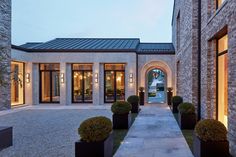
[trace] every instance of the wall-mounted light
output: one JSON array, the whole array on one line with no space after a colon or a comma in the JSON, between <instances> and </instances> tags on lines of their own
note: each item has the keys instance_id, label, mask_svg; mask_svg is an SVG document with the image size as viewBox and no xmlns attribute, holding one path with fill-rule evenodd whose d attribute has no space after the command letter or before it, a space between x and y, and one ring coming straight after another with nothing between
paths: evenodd
<instances>
[{"instance_id":1,"label":"wall-mounted light","mask_svg":"<svg viewBox=\"0 0 236 157\"><path fill-rule=\"evenodd\" d=\"M98 73L95 73L95 83L98 83Z\"/></svg>"},{"instance_id":2,"label":"wall-mounted light","mask_svg":"<svg viewBox=\"0 0 236 157\"><path fill-rule=\"evenodd\" d=\"M26 76L26 82L29 83L30 83L30 73L27 73Z\"/></svg>"},{"instance_id":3,"label":"wall-mounted light","mask_svg":"<svg viewBox=\"0 0 236 157\"><path fill-rule=\"evenodd\" d=\"M130 73L129 76L129 82L132 83L133 83L133 73Z\"/></svg>"},{"instance_id":4,"label":"wall-mounted light","mask_svg":"<svg viewBox=\"0 0 236 157\"><path fill-rule=\"evenodd\" d=\"M61 73L60 76L61 83L64 83L64 73Z\"/></svg>"}]
</instances>

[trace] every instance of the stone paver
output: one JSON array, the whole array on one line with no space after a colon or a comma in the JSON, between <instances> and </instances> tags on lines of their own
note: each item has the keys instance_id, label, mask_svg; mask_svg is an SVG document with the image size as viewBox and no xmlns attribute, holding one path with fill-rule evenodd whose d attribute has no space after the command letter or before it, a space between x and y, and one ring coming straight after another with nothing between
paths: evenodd
<instances>
[{"instance_id":1,"label":"stone paver","mask_svg":"<svg viewBox=\"0 0 236 157\"><path fill-rule=\"evenodd\" d=\"M0 151L0 157L74 157L74 142L78 140L79 136L77 130L81 122L89 117L100 115L105 116L111 118L111 111L97 106L98 110L91 107L53 107L46 107L42 106L40 107L27 107L23 109L19 109L11 110L11 112L4 112L4 114L0 115L0 126L13 126L13 135L14 141L12 147ZM75 108L84 108L83 110Z\"/></svg>"},{"instance_id":2,"label":"stone paver","mask_svg":"<svg viewBox=\"0 0 236 157\"><path fill-rule=\"evenodd\" d=\"M136 119L134 123L130 129L122 144L119 148L114 157L193 157L193 156L180 130L176 121L168 107L165 105L152 105L154 106L143 107L140 113Z\"/></svg>"}]
</instances>

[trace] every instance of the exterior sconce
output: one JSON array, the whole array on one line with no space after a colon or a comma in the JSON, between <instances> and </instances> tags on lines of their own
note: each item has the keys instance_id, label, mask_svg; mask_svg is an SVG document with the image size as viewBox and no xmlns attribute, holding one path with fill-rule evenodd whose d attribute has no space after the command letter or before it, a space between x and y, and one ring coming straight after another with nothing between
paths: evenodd
<instances>
[{"instance_id":1,"label":"exterior sconce","mask_svg":"<svg viewBox=\"0 0 236 157\"><path fill-rule=\"evenodd\" d=\"M26 76L26 82L29 83L30 83L30 73L27 73Z\"/></svg>"},{"instance_id":2,"label":"exterior sconce","mask_svg":"<svg viewBox=\"0 0 236 157\"><path fill-rule=\"evenodd\" d=\"M64 83L64 73L61 73L60 77L61 83Z\"/></svg>"},{"instance_id":3,"label":"exterior sconce","mask_svg":"<svg viewBox=\"0 0 236 157\"><path fill-rule=\"evenodd\" d=\"M133 83L133 73L130 73L129 76L129 82L132 83Z\"/></svg>"},{"instance_id":4,"label":"exterior sconce","mask_svg":"<svg viewBox=\"0 0 236 157\"><path fill-rule=\"evenodd\" d=\"M95 73L95 83L98 83L98 73Z\"/></svg>"}]
</instances>

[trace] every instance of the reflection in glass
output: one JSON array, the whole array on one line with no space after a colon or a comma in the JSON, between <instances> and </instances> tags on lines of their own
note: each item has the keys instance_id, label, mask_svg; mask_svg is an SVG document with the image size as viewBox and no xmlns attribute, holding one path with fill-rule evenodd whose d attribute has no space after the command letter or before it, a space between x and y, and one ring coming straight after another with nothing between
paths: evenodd
<instances>
[{"instance_id":1,"label":"reflection in glass","mask_svg":"<svg viewBox=\"0 0 236 157\"><path fill-rule=\"evenodd\" d=\"M11 104L12 106L24 104L24 63L15 62L11 62Z\"/></svg>"},{"instance_id":2,"label":"reflection in glass","mask_svg":"<svg viewBox=\"0 0 236 157\"><path fill-rule=\"evenodd\" d=\"M58 71L54 71L53 73L52 71L52 101L55 102L59 102L60 100L60 84L59 79L60 73Z\"/></svg>"},{"instance_id":3,"label":"reflection in glass","mask_svg":"<svg viewBox=\"0 0 236 157\"><path fill-rule=\"evenodd\" d=\"M114 102L115 100L115 94L114 89L115 91L115 85L114 81L115 79L115 75L114 71L106 71L105 74L105 79L106 81L105 86L106 84L105 91L105 96L106 102Z\"/></svg>"},{"instance_id":4,"label":"reflection in glass","mask_svg":"<svg viewBox=\"0 0 236 157\"><path fill-rule=\"evenodd\" d=\"M124 72L116 72L116 100L119 101L125 100L125 92L124 94L125 90L125 81L124 74L125 76Z\"/></svg>"},{"instance_id":5,"label":"reflection in glass","mask_svg":"<svg viewBox=\"0 0 236 157\"><path fill-rule=\"evenodd\" d=\"M147 78L148 80L148 103L165 103L166 101L166 84L165 80L166 80L164 72L158 69L154 69L150 71L149 70Z\"/></svg>"},{"instance_id":6,"label":"reflection in glass","mask_svg":"<svg viewBox=\"0 0 236 157\"><path fill-rule=\"evenodd\" d=\"M41 73L41 96L42 96L41 98L42 102L50 102L50 72L45 72L47 71Z\"/></svg>"}]
</instances>

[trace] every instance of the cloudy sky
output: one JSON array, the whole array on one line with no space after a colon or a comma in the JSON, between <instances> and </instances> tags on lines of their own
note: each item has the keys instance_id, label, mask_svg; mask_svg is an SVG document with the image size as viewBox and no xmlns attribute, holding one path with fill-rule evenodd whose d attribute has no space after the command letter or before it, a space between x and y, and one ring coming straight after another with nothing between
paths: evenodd
<instances>
[{"instance_id":1,"label":"cloudy sky","mask_svg":"<svg viewBox=\"0 0 236 157\"><path fill-rule=\"evenodd\" d=\"M171 42L171 21L173 5L174 0L12 0L12 43L17 45L29 42L46 41L61 37L114 37L135 37L140 38L142 42Z\"/></svg>"}]
</instances>

